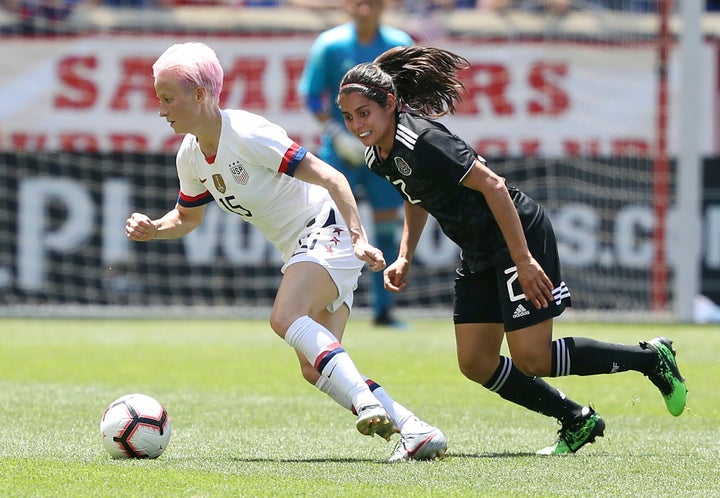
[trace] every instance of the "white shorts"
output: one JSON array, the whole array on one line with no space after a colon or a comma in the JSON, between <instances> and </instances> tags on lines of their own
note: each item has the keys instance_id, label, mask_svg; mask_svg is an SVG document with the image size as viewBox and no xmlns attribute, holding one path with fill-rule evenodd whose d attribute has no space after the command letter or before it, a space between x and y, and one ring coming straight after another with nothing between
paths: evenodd
<instances>
[{"instance_id":1,"label":"white shorts","mask_svg":"<svg viewBox=\"0 0 720 498\"><path fill-rule=\"evenodd\" d=\"M353 303L353 294L357 287L361 271L366 263L355 256L349 231L337 211L331 209L328 215L312 221L299 235L299 241L294 251L281 270L283 274L288 266L300 262L311 262L321 265L329 274L337 288L338 296L327 308L329 312L334 312L345 302L350 310Z\"/></svg>"}]
</instances>

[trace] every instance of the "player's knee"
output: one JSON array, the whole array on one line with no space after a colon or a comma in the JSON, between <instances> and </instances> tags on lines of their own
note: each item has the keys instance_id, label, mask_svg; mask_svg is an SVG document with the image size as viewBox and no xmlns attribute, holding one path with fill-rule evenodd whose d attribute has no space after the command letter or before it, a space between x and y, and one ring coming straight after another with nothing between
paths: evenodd
<instances>
[{"instance_id":1,"label":"player's knee","mask_svg":"<svg viewBox=\"0 0 720 498\"><path fill-rule=\"evenodd\" d=\"M492 370L482 363L475 361L459 361L459 368L462 374L471 381L482 384L487 382L492 374Z\"/></svg>"},{"instance_id":2,"label":"player's knee","mask_svg":"<svg viewBox=\"0 0 720 498\"><path fill-rule=\"evenodd\" d=\"M549 375L550 367L544 359L536 355L513 355L512 359L515 366L524 374L528 376L534 376L545 377Z\"/></svg>"},{"instance_id":3,"label":"player's knee","mask_svg":"<svg viewBox=\"0 0 720 498\"><path fill-rule=\"evenodd\" d=\"M292 316L280 310L274 309L271 313L269 321L271 327L275 333L284 338L287 331L293 323L298 317L293 315Z\"/></svg>"}]
</instances>

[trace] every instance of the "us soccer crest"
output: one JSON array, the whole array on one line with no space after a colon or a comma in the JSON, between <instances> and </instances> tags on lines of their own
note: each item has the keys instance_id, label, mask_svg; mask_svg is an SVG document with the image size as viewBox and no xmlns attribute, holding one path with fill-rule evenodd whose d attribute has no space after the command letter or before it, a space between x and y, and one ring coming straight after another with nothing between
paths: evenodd
<instances>
[{"instance_id":1,"label":"us soccer crest","mask_svg":"<svg viewBox=\"0 0 720 498\"><path fill-rule=\"evenodd\" d=\"M394 160L397 169L400 174L404 176L409 176L412 172L411 168L403 158L399 157L395 157Z\"/></svg>"},{"instance_id":2,"label":"us soccer crest","mask_svg":"<svg viewBox=\"0 0 720 498\"><path fill-rule=\"evenodd\" d=\"M234 162L229 167L230 171L234 179L238 184L242 185L246 185L249 179L249 175L247 171L239 162Z\"/></svg>"}]
</instances>

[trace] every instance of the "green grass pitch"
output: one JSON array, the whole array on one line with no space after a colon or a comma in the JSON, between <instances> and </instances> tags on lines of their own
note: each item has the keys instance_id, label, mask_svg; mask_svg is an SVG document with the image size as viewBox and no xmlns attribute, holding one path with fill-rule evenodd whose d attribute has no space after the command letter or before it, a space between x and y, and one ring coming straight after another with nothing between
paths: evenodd
<instances>
[{"instance_id":1,"label":"green grass pitch","mask_svg":"<svg viewBox=\"0 0 720 498\"><path fill-rule=\"evenodd\" d=\"M720 496L718 432L720 428L720 327L687 325L556 323L555 338L574 335L627 343L662 335L672 338L689 391L687 411L677 419L666 412L660 393L639 372L548 380L578 402L591 403L607 422L605 437L568 457L537 457L534 451L553 442L559 426L551 419L517 407L463 378L457 367L450 320L414 321L409 332L372 328L367 320L351 319L343 342L362 372L382 384L392 396L444 431L450 443L445 461L386 464L394 444L357 434L352 416L301 379L293 351L262 320L46 320L0 319L0 497L69 497L104 496L181 497L438 497L571 497L701 497ZM109 401L129 392L147 393L164 403L172 419L173 435L168 449L158 460L112 461L100 441L99 420Z\"/></svg>"}]
</instances>

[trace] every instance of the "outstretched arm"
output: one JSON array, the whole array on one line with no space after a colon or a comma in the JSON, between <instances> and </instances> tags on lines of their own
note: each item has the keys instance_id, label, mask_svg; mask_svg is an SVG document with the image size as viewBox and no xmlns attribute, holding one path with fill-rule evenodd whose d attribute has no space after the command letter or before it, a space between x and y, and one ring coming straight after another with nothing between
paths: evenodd
<instances>
[{"instance_id":1,"label":"outstretched arm","mask_svg":"<svg viewBox=\"0 0 720 498\"><path fill-rule=\"evenodd\" d=\"M472 168L464 178L462 184L466 187L479 191L483 194L494 217L501 231L513 261L517 268L519 283L526 298L538 308L545 308L553 299L552 292L553 284L542 268L530 253L519 216L507 189L504 179L491 170L482 161L476 160Z\"/></svg>"},{"instance_id":2,"label":"outstretched arm","mask_svg":"<svg viewBox=\"0 0 720 498\"><path fill-rule=\"evenodd\" d=\"M399 247L398 258L384 271L384 285L387 290L397 292L407 286L409 282L408 277L413 256L428 217L428 213L422 208L416 205L405 202L404 207L405 212L404 227Z\"/></svg>"},{"instance_id":3,"label":"outstretched arm","mask_svg":"<svg viewBox=\"0 0 720 498\"><path fill-rule=\"evenodd\" d=\"M204 216L205 205L191 208L176 205L174 209L170 211L160 218L152 221L147 215L140 213L134 213L127 219L125 228L126 236L130 239L136 241L147 241L155 239L169 239L182 237L194 229L201 224Z\"/></svg>"},{"instance_id":4,"label":"outstretched arm","mask_svg":"<svg viewBox=\"0 0 720 498\"><path fill-rule=\"evenodd\" d=\"M333 167L308 152L299 164L294 176L300 180L319 185L327 189L331 197L335 203L350 232L356 257L368 263L369 268L373 271L381 271L385 266L385 259L381 251L369 243L362 225L358 208L350 186L345 176Z\"/></svg>"}]
</instances>

